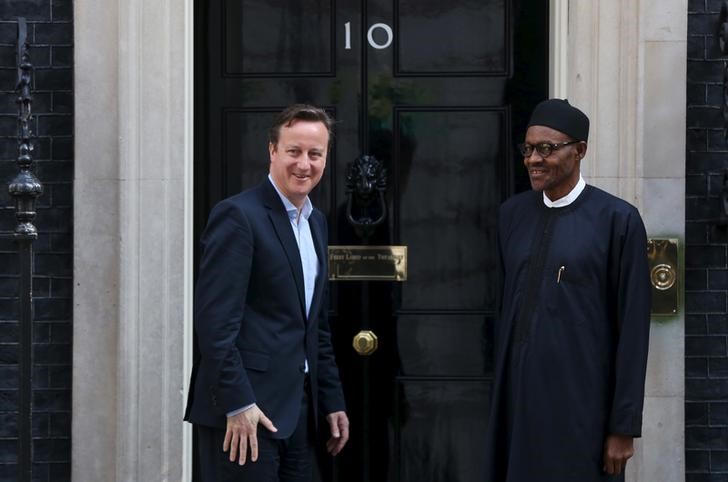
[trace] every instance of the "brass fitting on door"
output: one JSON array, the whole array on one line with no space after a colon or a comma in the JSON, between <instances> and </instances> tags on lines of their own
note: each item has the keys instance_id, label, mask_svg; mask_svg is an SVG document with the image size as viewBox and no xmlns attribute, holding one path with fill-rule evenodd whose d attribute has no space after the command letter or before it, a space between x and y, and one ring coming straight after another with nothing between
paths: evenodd
<instances>
[{"instance_id":1,"label":"brass fitting on door","mask_svg":"<svg viewBox=\"0 0 728 482\"><path fill-rule=\"evenodd\" d=\"M352 346L357 353L362 356L369 356L377 350L378 346L378 338L371 330L362 330L354 336Z\"/></svg>"},{"instance_id":2,"label":"brass fitting on door","mask_svg":"<svg viewBox=\"0 0 728 482\"><path fill-rule=\"evenodd\" d=\"M652 284L652 315L675 315L678 311L679 290L678 285L679 270L678 261L678 239L660 239L650 238L648 242L647 251L650 270L650 280Z\"/></svg>"}]
</instances>

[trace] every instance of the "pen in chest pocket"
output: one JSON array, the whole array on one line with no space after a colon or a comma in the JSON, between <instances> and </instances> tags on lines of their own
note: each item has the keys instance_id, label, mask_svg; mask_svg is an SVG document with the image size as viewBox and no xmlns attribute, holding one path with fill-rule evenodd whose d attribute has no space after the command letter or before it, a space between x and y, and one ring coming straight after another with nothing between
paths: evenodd
<instances>
[{"instance_id":1,"label":"pen in chest pocket","mask_svg":"<svg viewBox=\"0 0 728 482\"><path fill-rule=\"evenodd\" d=\"M557 284L559 284L561 280L562 275L565 271L566 267L562 265L559 269L557 275Z\"/></svg>"}]
</instances>

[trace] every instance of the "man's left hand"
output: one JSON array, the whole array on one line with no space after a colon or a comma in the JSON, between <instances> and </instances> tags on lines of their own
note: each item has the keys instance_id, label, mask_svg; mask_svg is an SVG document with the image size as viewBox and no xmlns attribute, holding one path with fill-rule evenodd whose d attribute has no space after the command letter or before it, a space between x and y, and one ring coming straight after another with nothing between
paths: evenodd
<instances>
[{"instance_id":1,"label":"man's left hand","mask_svg":"<svg viewBox=\"0 0 728 482\"><path fill-rule=\"evenodd\" d=\"M613 434L608 436L604 445L604 465L603 470L610 475L620 475L625 469L627 460L634 455L633 437L622 435Z\"/></svg>"},{"instance_id":2,"label":"man's left hand","mask_svg":"<svg viewBox=\"0 0 728 482\"><path fill-rule=\"evenodd\" d=\"M345 411L338 411L327 415L326 419L330 426L331 434L331 438L326 443L327 451L334 456L340 452L348 440L349 436L349 421Z\"/></svg>"}]
</instances>

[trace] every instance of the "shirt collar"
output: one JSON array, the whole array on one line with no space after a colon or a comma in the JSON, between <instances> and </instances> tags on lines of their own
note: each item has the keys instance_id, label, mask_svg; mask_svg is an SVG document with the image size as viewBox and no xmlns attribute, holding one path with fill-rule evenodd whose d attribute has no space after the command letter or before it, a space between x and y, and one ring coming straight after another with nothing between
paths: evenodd
<instances>
[{"instance_id":1,"label":"shirt collar","mask_svg":"<svg viewBox=\"0 0 728 482\"><path fill-rule=\"evenodd\" d=\"M585 181L580 173L579 180L574 188L565 196L555 201L551 201L547 196L545 192L543 192L543 200L545 205L550 208L555 208L564 207L574 202L586 187Z\"/></svg>"},{"instance_id":2,"label":"shirt collar","mask_svg":"<svg viewBox=\"0 0 728 482\"><path fill-rule=\"evenodd\" d=\"M285 208L288 215L291 220L297 220L299 213L298 208L281 192L269 173L268 178L271 183L278 194ZM308 220L313 210L312 203L307 195L306 197L300 213L305 220Z\"/></svg>"}]
</instances>

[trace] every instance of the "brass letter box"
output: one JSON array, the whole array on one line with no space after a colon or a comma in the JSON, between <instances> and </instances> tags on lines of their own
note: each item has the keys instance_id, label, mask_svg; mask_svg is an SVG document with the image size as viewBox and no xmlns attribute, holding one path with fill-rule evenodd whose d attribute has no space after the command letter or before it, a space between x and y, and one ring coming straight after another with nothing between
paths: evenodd
<instances>
[{"instance_id":1,"label":"brass letter box","mask_svg":"<svg viewBox=\"0 0 728 482\"><path fill-rule=\"evenodd\" d=\"M334 246L328 247L329 263L329 279L337 281L346 280L371 281L407 281L407 246Z\"/></svg>"}]
</instances>

